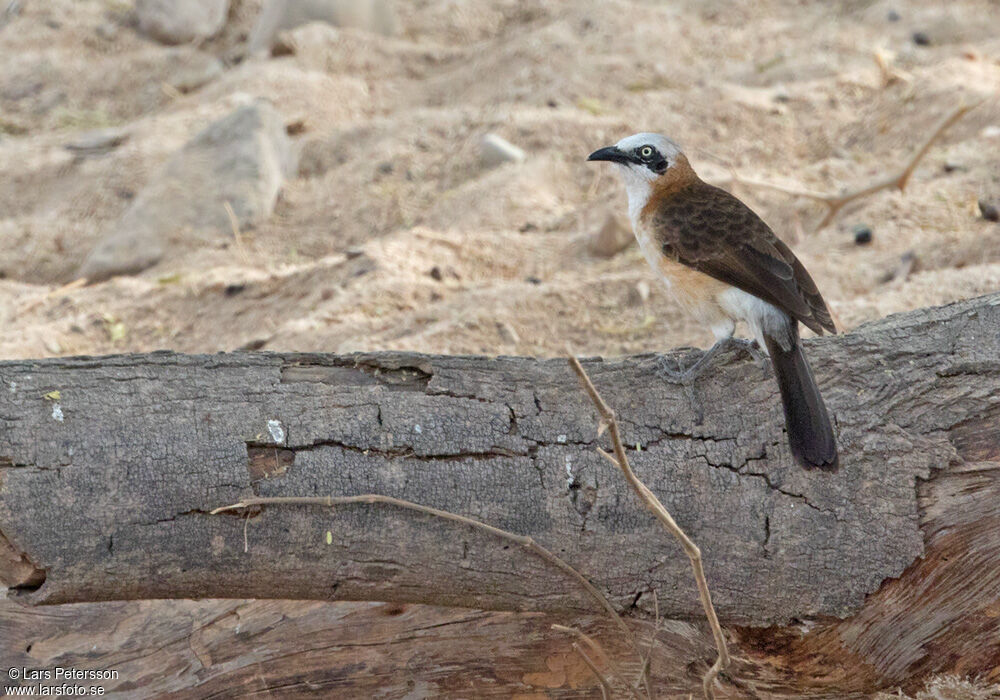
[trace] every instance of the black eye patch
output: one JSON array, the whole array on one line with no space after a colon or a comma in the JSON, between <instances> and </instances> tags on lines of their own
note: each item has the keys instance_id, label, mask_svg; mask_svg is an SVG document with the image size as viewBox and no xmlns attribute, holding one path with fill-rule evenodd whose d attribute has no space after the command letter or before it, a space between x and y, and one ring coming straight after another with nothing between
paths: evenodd
<instances>
[{"instance_id":1,"label":"black eye patch","mask_svg":"<svg viewBox=\"0 0 1000 700\"><path fill-rule=\"evenodd\" d=\"M665 172L668 167L668 162L662 157L655 161L650 164L650 168L656 173L661 174Z\"/></svg>"}]
</instances>

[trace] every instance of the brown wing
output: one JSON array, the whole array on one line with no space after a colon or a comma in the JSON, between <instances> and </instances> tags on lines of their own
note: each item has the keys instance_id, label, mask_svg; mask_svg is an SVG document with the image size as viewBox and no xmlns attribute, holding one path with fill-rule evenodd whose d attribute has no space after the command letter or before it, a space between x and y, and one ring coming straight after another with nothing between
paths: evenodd
<instances>
[{"instance_id":1,"label":"brown wing","mask_svg":"<svg viewBox=\"0 0 1000 700\"><path fill-rule=\"evenodd\" d=\"M657 206L651 222L664 252L668 257L769 302L822 336L824 330L837 333L830 313L813 280L794 254L749 207L727 192L698 180L668 197Z\"/></svg>"}]
</instances>

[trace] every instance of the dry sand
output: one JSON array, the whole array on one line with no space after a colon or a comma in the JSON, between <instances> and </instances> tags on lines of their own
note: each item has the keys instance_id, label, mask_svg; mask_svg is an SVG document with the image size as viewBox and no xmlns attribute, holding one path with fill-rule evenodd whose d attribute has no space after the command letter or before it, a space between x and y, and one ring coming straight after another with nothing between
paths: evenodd
<instances>
[{"instance_id":1,"label":"dry sand","mask_svg":"<svg viewBox=\"0 0 1000 700\"><path fill-rule=\"evenodd\" d=\"M823 210L807 200L737 184L736 189L799 253L846 329L886 314L993 291L1000 287L1000 227L978 217L977 198L1000 199L1000 40L995 36L996 4L985 1L952 2L754 3L753 8L720 2L543 2L427 0L404 4L401 35L392 39L316 25L298 30L296 54L244 62L189 95L171 88L214 55L228 63L252 24L254 2L237 3L225 34L200 47L160 47L127 27L127 4L110 0L56 0L30 4L0 32L0 240L5 250L0 285L0 358L172 349L204 353L250 346L276 350L410 350L453 353L559 355L568 341L583 354L615 355L709 342L656 285L635 247L608 261L590 256L586 243L612 211L624 210L624 191L608 170L583 161L589 151L637 130L661 130L682 142L702 176L729 186L729 174L827 191L859 185L896 168L957 102L994 96L945 134L922 162L905 194L887 190L865 199L821 232L812 232ZM240 237L165 260L141 276L65 291L82 256L118 218L153 170L211 119L223 114L246 93L270 98L300 131L301 173L287 184L272 220ZM110 154L79 159L63 147L87 129L124 126L130 138ZM479 164L479 139L492 130L528 151L527 161L488 169ZM872 55L888 50L906 78L887 86ZM908 278L882 282L908 252L917 258ZM855 246L851 227L865 223L875 231L871 245ZM913 30L927 31L934 43L921 48L910 39ZM641 281L652 289L647 300L636 288Z\"/></svg>"}]
</instances>

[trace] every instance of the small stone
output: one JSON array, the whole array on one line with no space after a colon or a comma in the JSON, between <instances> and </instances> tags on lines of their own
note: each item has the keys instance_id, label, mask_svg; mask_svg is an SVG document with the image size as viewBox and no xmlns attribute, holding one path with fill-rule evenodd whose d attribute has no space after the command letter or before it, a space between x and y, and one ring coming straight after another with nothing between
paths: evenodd
<instances>
[{"instance_id":1,"label":"small stone","mask_svg":"<svg viewBox=\"0 0 1000 700\"><path fill-rule=\"evenodd\" d=\"M901 15L894 9L890 9L887 14L887 18L889 22L896 22L901 19Z\"/></svg>"},{"instance_id":2,"label":"small stone","mask_svg":"<svg viewBox=\"0 0 1000 700\"><path fill-rule=\"evenodd\" d=\"M516 344L520 342L519 336L510 323L505 321L501 322L497 322L497 329L501 339L503 342L511 344Z\"/></svg>"},{"instance_id":3,"label":"small stone","mask_svg":"<svg viewBox=\"0 0 1000 700\"><path fill-rule=\"evenodd\" d=\"M646 281L642 280L636 284L635 289L638 297L643 304L649 299L650 295L650 289L649 285Z\"/></svg>"},{"instance_id":4,"label":"small stone","mask_svg":"<svg viewBox=\"0 0 1000 700\"><path fill-rule=\"evenodd\" d=\"M525 281L529 283L529 284L538 285L542 284L542 280L535 276L530 276L525 278Z\"/></svg>"},{"instance_id":5,"label":"small stone","mask_svg":"<svg viewBox=\"0 0 1000 700\"><path fill-rule=\"evenodd\" d=\"M64 145L66 149L81 156L90 155L97 155L109 152L126 142L130 134L124 129L115 127L88 131L76 137Z\"/></svg>"},{"instance_id":6,"label":"small stone","mask_svg":"<svg viewBox=\"0 0 1000 700\"><path fill-rule=\"evenodd\" d=\"M1000 221L1000 212L995 205L983 199L979 199L978 204L983 219L994 222Z\"/></svg>"},{"instance_id":7,"label":"small stone","mask_svg":"<svg viewBox=\"0 0 1000 700\"><path fill-rule=\"evenodd\" d=\"M930 46L932 42L930 36L926 33L922 31L917 31L912 34L912 39L915 44L919 46Z\"/></svg>"},{"instance_id":8,"label":"small stone","mask_svg":"<svg viewBox=\"0 0 1000 700\"><path fill-rule=\"evenodd\" d=\"M178 72L169 79L169 84L182 93L190 93L204 86L223 75L224 67L220 60L209 54L199 52L192 65Z\"/></svg>"},{"instance_id":9,"label":"small stone","mask_svg":"<svg viewBox=\"0 0 1000 700\"><path fill-rule=\"evenodd\" d=\"M316 21L325 22L336 27L351 27L387 36L395 35L399 29L394 0L264 0L255 25L248 40L248 52L252 54L272 48L278 40L279 33Z\"/></svg>"},{"instance_id":10,"label":"small stone","mask_svg":"<svg viewBox=\"0 0 1000 700\"><path fill-rule=\"evenodd\" d=\"M960 170L965 170L964 166L958 163L951 161L947 161L942 165L944 172L949 173L954 172Z\"/></svg>"},{"instance_id":11,"label":"small stone","mask_svg":"<svg viewBox=\"0 0 1000 700\"><path fill-rule=\"evenodd\" d=\"M863 224L859 224L853 227L852 231L854 235L854 240L856 245L866 245L872 242L873 232L871 228Z\"/></svg>"},{"instance_id":12,"label":"small stone","mask_svg":"<svg viewBox=\"0 0 1000 700\"><path fill-rule=\"evenodd\" d=\"M295 119L285 124L286 135L293 136L299 135L303 133L307 130L307 126L305 120L300 118L301 119Z\"/></svg>"},{"instance_id":13,"label":"small stone","mask_svg":"<svg viewBox=\"0 0 1000 700\"><path fill-rule=\"evenodd\" d=\"M589 242L589 249L592 254L599 257L610 258L625 250L635 239L630 230L616 214L609 214L601 228Z\"/></svg>"},{"instance_id":14,"label":"small stone","mask_svg":"<svg viewBox=\"0 0 1000 700\"><path fill-rule=\"evenodd\" d=\"M884 284L899 280L904 281L915 271L919 261L914 251L910 250L901 256L897 265L893 270L881 276L879 281Z\"/></svg>"},{"instance_id":15,"label":"small stone","mask_svg":"<svg viewBox=\"0 0 1000 700\"><path fill-rule=\"evenodd\" d=\"M481 159L484 165L491 167L497 166L507 162L523 162L527 156L524 151L496 134L491 133L485 135L480 142Z\"/></svg>"},{"instance_id":16,"label":"small stone","mask_svg":"<svg viewBox=\"0 0 1000 700\"><path fill-rule=\"evenodd\" d=\"M222 29L228 13L229 0L136 0L135 9L140 31L163 43L170 44L179 44L212 37Z\"/></svg>"},{"instance_id":17,"label":"small stone","mask_svg":"<svg viewBox=\"0 0 1000 700\"><path fill-rule=\"evenodd\" d=\"M112 41L117 37L119 28L118 25L112 22L106 22L99 25L95 30L95 32L100 39L107 41Z\"/></svg>"},{"instance_id":18,"label":"small stone","mask_svg":"<svg viewBox=\"0 0 1000 700\"><path fill-rule=\"evenodd\" d=\"M645 280L637 282L635 286L629 288L627 296L627 304L630 306L639 306L645 304L648 300L650 296L650 286Z\"/></svg>"},{"instance_id":19,"label":"small stone","mask_svg":"<svg viewBox=\"0 0 1000 700\"><path fill-rule=\"evenodd\" d=\"M430 270L428 273L430 277L436 281L440 282L443 278L443 274L440 267L435 265Z\"/></svg>"}]
</instances>

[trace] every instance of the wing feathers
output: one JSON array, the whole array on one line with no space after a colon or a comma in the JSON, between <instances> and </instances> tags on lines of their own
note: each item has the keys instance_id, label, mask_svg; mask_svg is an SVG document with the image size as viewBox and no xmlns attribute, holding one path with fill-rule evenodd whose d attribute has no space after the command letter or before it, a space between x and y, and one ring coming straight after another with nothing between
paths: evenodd
<instances>
[{"instance_id":1,"label":"wing feathers","mask_svg":"<svg viewBox=\"0 0 1000 700\"><path fill-rule=\"evenodd\" d=\"M664 253L675 260L769 302L819 334L837 332L828 309L813 280L794 254L753 211L728 192L697 180L665 197L652 212L652 224Z\"/></svg>"}]
</instances>

